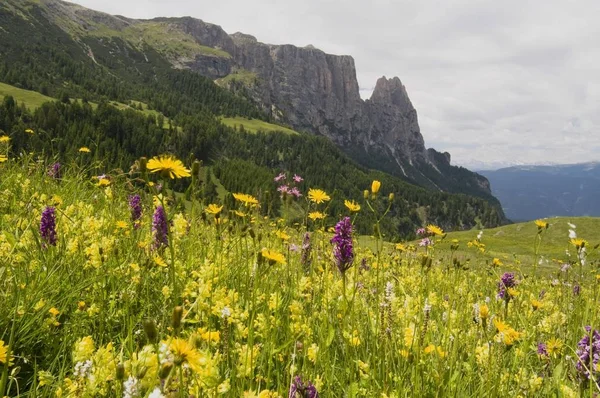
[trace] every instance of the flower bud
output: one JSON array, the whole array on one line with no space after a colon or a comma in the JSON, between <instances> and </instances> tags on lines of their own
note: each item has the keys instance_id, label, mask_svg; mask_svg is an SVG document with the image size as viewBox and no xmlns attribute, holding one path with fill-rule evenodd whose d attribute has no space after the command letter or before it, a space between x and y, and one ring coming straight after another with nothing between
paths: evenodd
<instances>
[{"instance_id":1,"label":"flower bud","mask_svg":"<svg viewBox=\"0 0 600 398\"><path fill-rule=\"evenodd\" d=\"M368 200L369 196L369 194L370 194L368 190L364 190L363 195L365 200Z\"/></svg>"},{"instance_id":2,"label":"flower bud","mask_svg":"<svg viewBox=\"0 0 600 398\"><path fill-rule=\"evenodd\" d=\"M152 319L148 319L143 321L143 327L147 338L150 343L156 343L158 339L158 333L155 322Z\"/></svg>"},{"instance_id":3,"label":"flower bud","mask_svg":"<svg viewBox=\"0 0 600 398\"><path fill-rule=\"evenodd\" d=\"M198 177L200 172L200 170L202 163L202 162L197 160L193 162L192 167L192 175L196 177Z\"/></svg>"},{"instance_id":4,"label":"flower bud","mask_svg":"<svg viewBox=\"0 0 600 398\"><path fill-rule=\"evenodd\" d=\"M388 197L388 200L391 202L395 201L394 200L395 195L393 194L395 193L391 192Z\"/></svg>"},{"instance_id":5,"label":"flower bud","mask_svg":"<svg viewBox=\"0 0 600 398\"><path fill-rule=\"evenodd\" d=\"M372 182L371 191L373 194L377 194L378 193L381 186L381 182L377 180L375 180Z\"/></svg>"},{"instance_id":6,"label":"flower bud","mask_svg":"<svg viewBox=\"0 0 600 398\"><path fill-rule=\"evenodd\" d=\"M148 159L145 157L141 157L139 160L139 168L141 173L145 173L147 170L147 165Z\"/></svg>"},{"instance_id":7,"label":"flower bud","mask_svg":"<svg viewBox=\"0 0 600 398\"><path fill-rule=\"evenodd\" d=\"M125 375L125 369L123 364L121 363L119 363L116 367L116 378L118 381L122 381L124 379Z\"/></svg>"},{"instance_id":8,"label":"flower bud","mask_svg":"<svg viewBox=\"0 0 600 398\"><path fill-rule=\"evenodd\" d=\"M173 311L172 318L172 327L176 330L180 328L183 314L183 307L181 306L176 306Z\"/></svg>"},{"instance_id":9,"label":"flower bud","mask_svg":"<svg viewBox=\"0 0 600 398\"><path fill-rule=\"evenodd\" d=\"M166 379L169 375L174 365L172 362L166 362L161 365L161 366L158 374L160 379Z\"/></svg>"}]
</instances>

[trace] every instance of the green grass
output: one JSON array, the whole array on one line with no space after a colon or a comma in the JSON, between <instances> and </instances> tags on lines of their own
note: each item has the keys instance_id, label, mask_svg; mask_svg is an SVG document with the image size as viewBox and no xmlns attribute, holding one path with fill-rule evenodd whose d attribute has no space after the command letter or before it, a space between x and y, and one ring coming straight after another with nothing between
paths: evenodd
<instances>
[{"instance_id":1,"label":"green grass","mask_svg":"<svg viewBox=\"0 0 600 398\"><path fill-rule=\"evenodd\" d=\"M298 134L298 132L288 128L256 119L249 119L242 117L232 117L226 118L224 117L220 119L222 123L229 127L236 128L239 130L240 126L243 126L246 132L255 133L259 131L268 132L278 132L286 134Z\"/></svg>"},{"instance_id":2,"label":"green grass","mask_svg":"<svg viewBox=\"0 0 600 398\"><path fill-rule=\"evenodd\" d=\"M490 261L494 258L498 258L508 264L519 262L525 266L532 266L536 258L534 246L538 230L535 222L532 221L483 230L481 242L485 245L486 252L482 253L475 247L468 248L467 243L477 237L479 230L474 230L449 233L444 241L436 246L436 250L443 251L449 253L453 239L459 240L459 248L456 254L459 258L475 261ZM550 224L548 229L542 232L542 238L538 253L543 261L539 269L552 270L558 270L557 264L568 260L566 253L567 248L573 257L576 253L575 249L569 242L569 223L576 225L577 236L588 241L589 260L596 260L600 258L597 251L592 248L600 242L598 235L600 228L600 218L588 217L559 217L545 220Z\"/></svg>"},{"instance_id":3,"label":"green grass","mask_svg":"<svg viewBox=\"0 0 600 398\"><path fill-rule=\"evenodd\" d=\"M224 86L232 82L240 82L246 86L251 86L255 85L257 78L257 74L242 68L233 70L229 75L228 75L215 81L218 85Z\"/></svg>"},{"instance_id":4,"label":"green grass","mask_svg":"<svg viewBox=\"0 0 600 398\"><path fill-rule=\"evenodd\" d=\"M55 101L55 99L44 95L34 91L26 90L15 87L4 83L0 83L0 100L7 96L11 96L19 103L24 103L27 108L31 110L35 109L41 106L44 102Z\"/></svg>"}]
</instances>

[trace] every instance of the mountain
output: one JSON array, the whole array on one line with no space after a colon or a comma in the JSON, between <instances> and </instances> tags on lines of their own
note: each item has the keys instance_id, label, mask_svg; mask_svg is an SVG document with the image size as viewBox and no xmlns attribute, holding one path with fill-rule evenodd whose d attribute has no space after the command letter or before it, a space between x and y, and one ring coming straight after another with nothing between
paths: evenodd
<instances>
[{"instance_id":1,"label":"mountain","mask_svg":"<svg viewBox=\"0 0 600 398\"><path fill-rule=\"evenodd\" d=\"M106 14L57 0L6 0L0 4L0 81L6 84L5 102L0 110L0 129L13 133L13 152L33 149L48 151L47 143L34 140L28 144L17 135L26 126L44 130L56 155L77 156L77 147L95 142L101 155L114 166L127 168L136 157L169 151L183 158L200 158L209 169L205 174L207 198L225 200L227 191L272 192L265 197L276 211L279 201L271 176L282 170L302 173L321 188L340 193L331 206L332 215L344 212L342 196L357 198L372 179L381 179L388 192L395 192L398 200L385 230L392 236L405 236L417 225L431 221L450 229L463 229L478 225L491 226L507 222L498 202L491 194L486 178L450 164L450 156L425 147L415 110L399 78L380 79L371 99L364 101L359 97L353 58L331 55L311 47L277 46L260 43L251 36L239 33L229 35L219 27L190 17L138 20ZM14 103L16 92L24 98L58 98L62 102L37 106L21 101L29 110ZM366 232L370 221L365 219L361 228ZM286 131L282 135L265 131Z\"/></svg>"},{"instance_id":2,"label":"mountain","mask_svg":"<svg viewBox=\"0 0 600 398\"><path fill-rule=\"evenodd\" d=\"M493 194L499 199L507 216L513 220L528 220L556 216L600 216L600 203L598 199L600 195L600 163L573 164L569 165L519 166L504 168L493 171L480 171L490 181Z\"/></svg>"}]
</instances>

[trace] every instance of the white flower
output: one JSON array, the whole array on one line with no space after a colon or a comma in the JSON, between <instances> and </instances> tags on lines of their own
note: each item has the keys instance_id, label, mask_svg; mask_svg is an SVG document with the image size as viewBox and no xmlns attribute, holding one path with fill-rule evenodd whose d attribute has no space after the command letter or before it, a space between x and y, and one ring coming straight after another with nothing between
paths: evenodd
<instances>
[{"instance_id":1,"label":"white flower","mask_svg":"<svg viewBox=\"0 0 600 398\"><path fill-rule=\"evenodd\" d=\"M160 389L161 388L156 387L150 394L148 397L149 398L165 398L165 397L162 393Z\"/></svg>"},{"instance_id":2,"label":"white flower","mask_svg":"<svg viewBox=\"0 0 600 398\"><path fill-rule=\"evenodd\" d=\"M477 240L481 240L483 234L483 230L480 230L477 236Z\"/></svg>"},{"instance_id":3,"label":"white flower","mask_svg":"<svg viewBox=\"0 0 600 398\"><path fill-rule=\"evenodd\" d=\"M573 223L568 223L568 226L572 229L576 229L576 225L572 224Z\"/></svg>"},{"instance_id":4,"label":"white flower","mask_svg":"<svg viewBox=\"0 0 600 398\"><path fill-rule=\"evenodd\" d=\"M224 307L221 311L221 316L224 318L230 317L231 315L231 309L228 307Z\"/></svg>"},{"instance_id":5,"label":"white flower","mask_svg":"<svg viewBox=\"0 0 600 398\"><path fill-rule=\"evenodd\" d=\"M75 366L74 374L76 377L85 378L89 373L90 375L91 371L93 364L91 360L88 360L84 362L77 362Z\"/></svg>"},{"instance_id":6,"label":"white flower","mask_svg":"<svg viewBox=\"0 0 600 398\"><path fill-rule=\"evenodd\" d=\"M135 377L131 376L123 383L124 392L123 393L123 398L131 398L138 397L139 395L139 388L138 384L139 384L138 380Z\"/></svg>"},{"instance_id":7,"label":"white flower","mask_svg":"<svg viewBox=\"0 0 600 398\"><path fill-rule=\"evenodd\" d=\"M577 236L576 232L572 229L570 229L569 232L569 237L570 239L574 239L578 237Z\"/></svg>"}]
</instances>

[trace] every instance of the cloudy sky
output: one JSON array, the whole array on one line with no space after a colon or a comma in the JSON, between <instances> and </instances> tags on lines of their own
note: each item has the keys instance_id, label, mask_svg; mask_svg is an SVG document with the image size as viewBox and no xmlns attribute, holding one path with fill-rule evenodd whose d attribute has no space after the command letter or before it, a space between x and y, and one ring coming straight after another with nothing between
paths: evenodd
<instances>
[{"instance_id":1,"label":"cloudy sky","mask_svg":"<svg viewBox=\"0 0 600 398\"><path fill-rule=\"evenodd\" d=\"M211 0L70 0L90 8L136 18L189 15L220 25L229 33L240 31L254 35L261 41L276 44L290 43L302 46L309 44L331 53L352 55L356 63L358 79L363 97L368 98L379 76L398 76L405 85L419 115L420 124L427 146L450 152L454 163L477 169L524 163L571 163L600 160L600 0L387 0Z\"/></svg>"}]
</instances>

